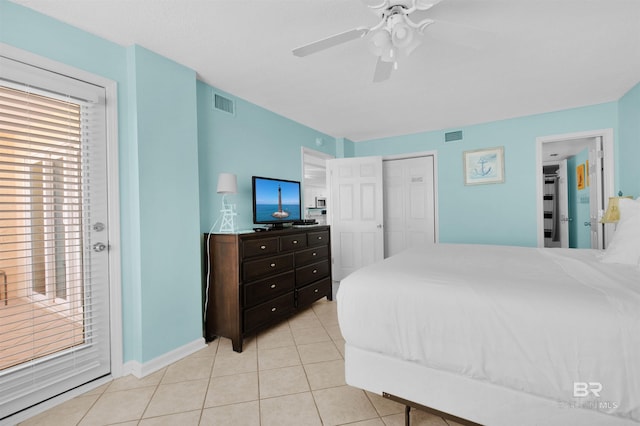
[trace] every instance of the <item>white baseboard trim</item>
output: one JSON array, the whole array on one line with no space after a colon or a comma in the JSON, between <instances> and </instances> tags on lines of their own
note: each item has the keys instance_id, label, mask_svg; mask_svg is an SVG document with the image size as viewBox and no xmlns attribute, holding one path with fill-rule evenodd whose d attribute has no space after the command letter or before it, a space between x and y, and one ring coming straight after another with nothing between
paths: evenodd
<instances>
[{"instance_id":1,"label":"white baseboard trim","mask_svg":"<svg viewBox=\"0 0 640 426\"><path fill-rule=\"evenodd\" d=\"M177 361L206 347L206 344L204 338L199 338L181 347L175 349L151 360L145 363L141 363L138 361L129 361L123 364L122 375L124 376L131 374L138 378L142 378L163 368Z\"/></svg>"}]
</instances>

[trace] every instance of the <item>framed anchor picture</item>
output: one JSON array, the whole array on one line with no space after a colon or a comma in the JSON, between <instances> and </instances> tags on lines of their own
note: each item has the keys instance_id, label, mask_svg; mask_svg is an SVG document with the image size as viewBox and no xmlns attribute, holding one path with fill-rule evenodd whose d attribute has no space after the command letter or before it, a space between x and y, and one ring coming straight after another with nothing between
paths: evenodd
<instances>
[{"instance_id":1,"label":"framed anchor picture","mask_svg":"<svg viewBox=\"0 0 640 426\"><path fill-rule=\"evenodd\" d=\"M465 185L471 185L500 183L504 183L504 147L496 147L492 148L488 148L463 152L464 174L464 181Z\"/></svg>"}]
</instances>

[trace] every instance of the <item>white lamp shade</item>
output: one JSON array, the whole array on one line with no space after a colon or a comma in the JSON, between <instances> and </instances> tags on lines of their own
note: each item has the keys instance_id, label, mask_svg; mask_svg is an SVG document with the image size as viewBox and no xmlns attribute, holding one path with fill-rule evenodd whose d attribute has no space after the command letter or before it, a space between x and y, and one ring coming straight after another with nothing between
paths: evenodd
<instances>
[{"instance_id":1,"label":"white lamp shade","mask_svg":"<svg viewBox=\"0 0 640 426\"><path fill-rule=\"evenodd\" d=\"M218 177L217 193L237 193L237 175L230 173L220 173Z\"/></svg>"}]
</instances>

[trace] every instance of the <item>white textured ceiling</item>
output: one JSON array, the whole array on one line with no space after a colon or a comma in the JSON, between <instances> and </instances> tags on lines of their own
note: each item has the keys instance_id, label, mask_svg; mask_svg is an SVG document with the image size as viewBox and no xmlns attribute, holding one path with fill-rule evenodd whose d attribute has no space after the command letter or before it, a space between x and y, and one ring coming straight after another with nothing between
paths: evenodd
<instances>
[{"instance_id":1,"label":"white textured ceiling","mask_svg":"<svg viewBox=\"0 0 640 426\"><path fill-rule=\"evenodd\" d=\"M13 0L18 3L122 45L138 44L195 70L202 81L329 135L356 141L442 129L617 100L640 80L640 0L444 0L425 15L438 21L427 29L423 44L403 62L387 82L372 84L375 57L368 51L364 38L303 58L294 57L290 49L359 26L374 26L379 18L359 0Z\"/></svg>"}]
</instances>

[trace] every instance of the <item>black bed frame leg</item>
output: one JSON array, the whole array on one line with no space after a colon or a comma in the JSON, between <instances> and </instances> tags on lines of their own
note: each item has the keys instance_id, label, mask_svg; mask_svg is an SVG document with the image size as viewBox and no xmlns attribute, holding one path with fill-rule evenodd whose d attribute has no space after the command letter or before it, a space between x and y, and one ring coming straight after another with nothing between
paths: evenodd
<instances>
[{"instance_id":1,"label":"black bed frame leg","mask_svg":"<svg viewBox=\"0 0 640 426\"><path fill-rule=\"evenodd\" d=\"M410 413L411 407L407 405L405 407L405 426L410 426Z\"/></svg>"}]
</instances>

